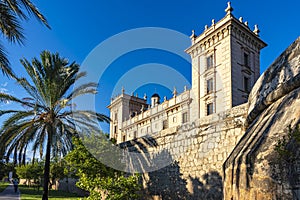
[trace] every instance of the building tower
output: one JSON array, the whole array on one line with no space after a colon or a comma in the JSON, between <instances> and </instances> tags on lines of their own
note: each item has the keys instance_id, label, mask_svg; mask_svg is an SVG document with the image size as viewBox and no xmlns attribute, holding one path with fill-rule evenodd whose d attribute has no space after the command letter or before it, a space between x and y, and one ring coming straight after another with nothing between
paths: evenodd
<instances>
[{"instance_id":1,"label":"building tower","mask_svg":"<svg viewBox=\"0 0 300 200\"><path fill-rule=\"evenodd\" d=\"M236 19L232 13L233 9L229 1L228 6L225 10L226 14L225 17L216 23L213 19L210 27L206 26L204 32L196 37L194 30L190 36L192 44L186 51L191 56L192 64L192 87L193 99L191 119L197 119L215 113L221 112L243 103L247 102L249 93L252 87L260 75L260 50L267 45L259 37L259 32L257 24L252 32L246 20L244 23L242 18Z\"/></svg>"},{"instance_id":2,"label":"building tower","mask_svg":"<svg viewBox=\"0 0 300 200\"><path fill-rule=\"evenodd\" d=\"M111 118L110 127L110 138L113 138L117 140L115 141L126 141L126 134L122 133L123 123L123 122L140 113L143 109L148 107L147 101L146 97L142 98L140 98L137 96L125 94L125 91L123 87L122 89L122 93L116 97L112 99L110 104L108 107L110 110L110 120Z\"/></svg>"},{"instance_id":3,"label":"building tower","mask_svg":"<svg viewBox=\"0 0 300 200\"><path fill-rule=\"evenodd\" d=\"M151 108L155 107L156 106L159 104L160 104L160 96L156 93L154 93L151 97Z\"/></svg>"}]
</instances>

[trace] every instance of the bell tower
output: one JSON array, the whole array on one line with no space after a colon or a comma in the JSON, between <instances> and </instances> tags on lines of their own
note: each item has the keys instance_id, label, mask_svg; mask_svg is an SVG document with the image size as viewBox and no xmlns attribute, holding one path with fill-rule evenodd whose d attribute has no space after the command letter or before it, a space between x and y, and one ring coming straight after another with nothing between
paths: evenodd
<instances>
[{"instance_id":1,"label":"bell tower","mask_svg":"<svg viewBox=\"0 0 300 200\"><path fill-rule=\"evenodd\" d=\"M192 90L194 98L192 106L193 113L191 115L191 119L197 119L214 113L218 113L247 102L249 93L252 87L260 75L260 50L267 45L259 37L259 30L256 24L253 31L249 28L247 21L243 21L242 16L238 19L234 17L232 13L233 9L229 1L225 10L226 14L224 18L217 22L213 19L210 26L206 25L203 33L197 36L193 30L190 37L192 45L185 51L191 56L192 64Z\"/></svg>"}]
</instances>

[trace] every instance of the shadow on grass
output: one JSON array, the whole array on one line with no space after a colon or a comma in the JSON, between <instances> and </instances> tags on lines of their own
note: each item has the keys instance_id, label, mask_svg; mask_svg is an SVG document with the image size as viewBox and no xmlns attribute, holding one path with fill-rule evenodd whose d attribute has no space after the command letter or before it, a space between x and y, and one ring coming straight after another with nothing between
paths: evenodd
<instances>
[{"instance_id":1,"label":"shadow on grass","mask_svg":"<svg viewBox=\"0 0 300 200\"><path fill-rule=\"evenodd\" d=\"M38 192L37 188L29 187L25 185L20 185L19 188L21 192L21 199L24 200L31 199L29 200L41 199L43 192L41 188ZM77 194L69 193L61 191L54 190L50 190L49 193L49 199L57 199L74 200L80 198Z\"/></svg>"},{"instance_id":2,"label":"shadow on grass","mask_svg":"<svg viewBox=\"0 0 300 200\"><path fill-rule=\"evenodd\" d=\"M4 191L9 184L8 182L1 182L0 180L0 193Z\"/></svg>"}]
</instances>

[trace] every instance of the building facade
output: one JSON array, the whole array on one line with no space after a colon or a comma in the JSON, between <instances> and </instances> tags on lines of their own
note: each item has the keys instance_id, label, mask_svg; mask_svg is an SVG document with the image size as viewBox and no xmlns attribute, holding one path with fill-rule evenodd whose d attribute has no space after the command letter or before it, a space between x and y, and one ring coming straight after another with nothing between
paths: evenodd
<instances>
[{"instance_id":1,"label":"building facade","mask_svg":"<svg viewBox=\"0 0 300 200\"><path fill-rule=\"evenodd\" d=\"M173 98L169 99L160 99L159 95L155 94L151 96L151 104L147 105L147 99L146 95L142 98L135 96L126 94L123 88L121 94L112 100L109 106L111 122L110 125L110 138L115 138L118 144L119 143L148 135L154 135L169 129L173 129L177 127L206 117L210 115L220 113L247 102L249 93L252 87L260 75L260 50L267 45L259 37L259 31L256 24L253 31L248 26L248 21L244 22L242 18L236 19L232 13L233 9L228 2L228 6L225 10L226 16L216 23L213 19L211 26L205 26L204 32L197 36L192 30L191 41L191 46L185 50L191 57L192 65L192 84L191 88L184 88L184 93L178 94L175 87L173 93Z\"/></svg>"}]
</instances>

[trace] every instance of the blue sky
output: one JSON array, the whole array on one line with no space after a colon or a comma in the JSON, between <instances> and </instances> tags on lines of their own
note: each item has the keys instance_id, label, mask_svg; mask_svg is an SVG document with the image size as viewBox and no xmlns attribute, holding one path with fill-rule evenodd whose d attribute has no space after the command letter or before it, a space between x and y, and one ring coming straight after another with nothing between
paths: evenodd
<instances>
[{"instance_id":1,"label":"blue sky","mask_svg":"<svg viewBox=\"0 0 300 200\"><path fill-rule=\"evenodd\" d=\"M188 1L170 0L154 0L150 1L138 0L112 0L108 1L98 0L75 1L65 0L40 1L34 0L35 4L46 17L51 27L51 31L33 18L23 24L26 41L24 46L12 45L2 40L6 49L14 71L20 75L24 76L24 71L18 60L23 57L30 59L38 56L42 50L48 50L59 53L70 60L82 64L96 46L116 35L129 30L146 27L157 27L176 31L189 37L193 28L198 35L203 31L206 24L210 25L212 19L219 20L225 16L224 10L227 6L227 1L216 0L210 1L192 0ZM258 24L261 31L260 36L268 45L261 53L261 71L262 73L282 51L299 36L300 28L299 24L300 20L299 10L300 2L295 0L286 2L280 1L242 0L233 0L232 4L234 16L238 18L241 16L249 23L249 27L253 30L254 24ZM191 68L188 61L173 53L159 49L144 48L122 55L107 67L99 82L99 94L96 99L96 107L97 111L108 114L106 107L109 103L113 88L122 77L126 73L138 66L154 62L156 67L160 67L160 64L174 69L181 74L189 81ZM171 96L170 89L158 84L149 85L145 84L135 90L141 97L145 91L149 97L155 91L169 97ZM23 95L22 91L10 80L1 75L0 90L19 95ZM120 47L114 45L114 49L107 49L108 53L115 51ZM127 79L127 83L136 82L135 78ZM169 75L156 73L163 79ZM182 53L188 45L184 43L182 47ZM97 66L92 73L97 74ZM182 91L182 87L177 90ZM125 91L130 93L135 91Z\"/></svg>"}]
</instances>

